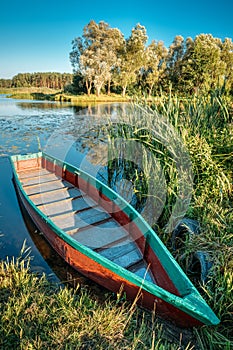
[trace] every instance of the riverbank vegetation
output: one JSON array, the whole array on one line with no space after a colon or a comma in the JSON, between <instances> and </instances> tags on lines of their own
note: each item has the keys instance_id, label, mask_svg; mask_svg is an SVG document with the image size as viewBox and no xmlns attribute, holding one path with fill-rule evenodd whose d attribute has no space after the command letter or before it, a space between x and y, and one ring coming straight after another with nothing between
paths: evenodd
<instances>
[{"instance_id":1,"label":"riverbank vegetation","mask_svg":"<svg viewBox=\"0 0 233 350\"><path fill-rule=\"evenodd\" d=\"M167 333L168 326L157 320L155 315L144 312L136 307L126 303L119 297L116 301L108 292L104 297L104 301L98 302L93 292L89 293L84 286L80 286L76 291L66 288L61 289L48 283L45 278L30 274L29 267L19 260L15 262L2 262L0 275L1 325L0 337L5 349L13 349L13 344L25 349L43 348L112 349L173 349L230 350L233 345L232 319L233 311L232 293L233 289L233 216L232 205L233 201L232 190L233 177L232 168L233 144L233 111L228 98L217 91L213 94L196 95L188 99L181 99L173 94L163 94L148 107L147 103L139 105L146 118L142 120L133 118L127 128L122 129L128 139L136 139L148 147L162 164L167 184L167 198L165 207L155 227L158 234L221 321L218 326L195 329L187 335L185 330L177 330ZM194 176L191 202L185 216L191 219L197 220L200 225L200 233L191 235L187 232L179 237L178 247L174 252L172 244L172 233L165 226L171 214L178 194L175 164L167 152L150 132L154 129L154 113L164 116L175 129L187 149L191 159ZM212 263L205 282L199 279L202 267L201 261L197 262L195 271L190 270L190 265L196 252L205 252ZM179 339L184 342L182 348ZM190 338L192 344L188 345Z\"/></svg>"},{"instance_id":2,"label":"riverbank vegetation","mask_svg":"<svg viewBox=\"0 0 233 350\"><path fill-rule=\"evenodd\" d=\"M197 331L200 349L230 349L233 345L233 334L231 326L233 322L233 303L232 299L233 287L233 213L232 209L233 199L233 174L232 170L233 150L233 110L231 101L217 90L215 92L195 95L189 98L180 98L174 94L162 94L148 109L148 104L139 105L145 119L132 117L128 127L123 130L128 138L139 141L154 154L163 166L163 170L167 183L167 197L164 209L156 225L156 230L161 238L190 278L200 290L206 300L221 320L219 327L204 327ZM183 231L176 243L178 247L174 250L174 236L167 226L168 220L173 214L173 209L176 202L183 195L179 192L178 177L175 159L177 158L175 144L167 144L168 140L164 122L172 126L179 136L190 157L193 174L193 185L191 202L185 216L196 221L201 225L199 234L192 233L183 226ZM210 263L209 275L203 284L200 277L205 268L204 255ZM191 270L196 256L202 256L201 260L195 262L197 269ZM160 129L160 119L162 124L162 129Z\"/></svg>"},{"instance_id":3,"label":"riverbank vegetation","mask_svg":"<svg viewBox=\"0 0 233 350\"><path fill-rule=\"evenodd\" d=\"M0 348L5 350L20 349L100 349L123 349L127 350L140 349L178 350L183 343L185 350L192 350L193 333L186 331L186 337L177 338L175 342L168 341L166 336L167 328L163 328L161 323L156 323L156 318L147 314L124 301L120 294L114 300L110 293L105 295L105 301L100 301L85 287L78 285L75 290L54 283L48 282L45 276L39 277L34 274L30 273L30 259L21 257L16 260L0 262L0 325Z\"/></svg>"},{"instance_id":4,"label":"riverbank vegetation","mask_svg":"<svg viewBox=\"0 0 233 350\"><path fill-rule=\"evenodd\" d=\"M128 102L132 99L129 97L124 97L120 95L111 93L110 95L102 94L100 96L96 96L96 94L92 94L88 96L87 94L77 95L66 93L62 90L57 90L45 88L25 87L17 88L0 89L0 94L6 94L8 98L11 98L21 100L32 100L62 102L68 102L77 105L87 104L92 103L90 104L109 102Z\"/></svg>"},{"instance_id":5,"label":"riverbank vegetation","mask_svg":"<svg viewBox=\"0 0 233 350\"><path fill-rule=\"evenodd\" d=\"M232 330L233 316L233 213L232 209L233 199L232 189L233 179L232 165L233 153L233 45L231 39L220 40L208 34L200 34L194 39L177 36L169 48L165 48L163 43L154 41L147 46L146 28L138 24L133 30L129 38L125 39L120 31L103 22L97 23L91 21L84 29L82 37L74 39L70 56L74 69L73 80L59 90L46 90L42 87L23 86L25 96L40 99L73 102L104 102L137 100L146 117L145 123L132 120L131 127L127 129L128 137L141 142L152 151L161 162L167 182L167 198L165 207L156 227L158 234L191 279L194 277L189 269L194 253L198 251L207 253L212 264L206 282L194 278L195 285L222 322L217 327L203 327L192 332L195 340L189 346L187 341L183 346L179 342L168 343L169 336L163 337L165 329L155 316L141 311L119 299L113 300L106 293L106 302L100 303L82 285L75 291L49 284L45 278L30 274L29 266L21 261L1 263L0 280L1 317L0 340L4 349L20 348L29 349L39 348L116 349L173 349L230 350L233 346L233 334ZM165 229L177 196L177 174L169 153L161 145L161 140L156 140L151 133L154 128L154 113L166 118L178 134L190 155L194 176L191 202L186 214L188 218L196 220L200 223L200 233L196 235L182 234L177 251L172 250L172 233ZM186 332L177 334L182 341ZM14 91L16 97L21 98L19 93ZM201 273L200 261L198 267Z\"/></svg>"},{"instance_id":6,"label":"riverbank vegetation","mask_svg":"<svg viewBox=\"0 0 233 350\"><path fill-rule=\"evenodd\" d=\"M72 83L73 75L69 73L46 72L38 72L34 73L19 73L11 79L0 79L0 89L9 88L28 88L32 87L36 89L44 88L58 90L64 89L65 86Z\"/></svg>"}]
</instances>

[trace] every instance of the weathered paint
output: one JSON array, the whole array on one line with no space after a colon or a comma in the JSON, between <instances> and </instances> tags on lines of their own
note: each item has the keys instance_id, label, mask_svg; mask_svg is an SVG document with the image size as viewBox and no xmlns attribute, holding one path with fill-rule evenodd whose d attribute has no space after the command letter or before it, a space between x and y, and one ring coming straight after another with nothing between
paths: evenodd
<instances>
[{"instance_id":1,"label":"weathered paint","mask_svg":"<svg viewBox=\"0 0 233 350\"><path fill-rule=\"evenodd\" d=\"M148 309L155 309L163 317L174 321L181 326L186 327L195 326L202 323L207 324L217 324L219 321L212 311L204 301L169 253L152 231L143 221L137 213L129 206L123 209L121 207L121 199L120 204L116 211L116 203L114 203L114 212L120 213L121 212L124 218L125 225L130 227L133 216L137 218L137 230L143 229L144 236L141 235L138 239L140 248L144 250L145 255L153 266L154 272L158 279L159 286L147 282L130 272L116 265L75 241L57 227L39 211L27 196L20 184L14 169L15 181L21 201L31 217L53 247L69 264L83 274L96 282L117 293L123 283L128 298L134 299L140 290L140 297L137 302ZM81 184L88 192L93 187L95 180L84 173L79 177L72 166L68 165L63 166L62 161L55 161L55 165L51 160L51 156L48 159L42 160L42 164L53 171L63 175L66 179L76 184ZM116 199L117 195L111 190L104 188L104 186L97 182L98 188L93 188L96 195L102 186L105 191L104 194L98 197L100 201L104 199L104 202L107 206L112 205L110 199ZM10 159L21 169L26 166L24 161L19 167L20 160L25 161L24 156L17 156ZM173 285L173 288L170 292L160 285ZM175 281L175 285L168 274L170 270L178 275L171 276ZM41 157L41 155L35 155L34 158ZM182 282L180 288L178 282ZM33 158L32 154L29 158Z\"/></svg>"},{"instance_id":2,"label":"weathered paint","mask_svg":"<svg viewBox=\"0 0 233 350\"><path fill-rule=\"evenodd\" d=\"M83 254L65 242L58 236L54 232L48 225L28 203L19 191L18 192L21 202L30 216L31 218L50 244L63 259L71 266L83 275L109 290L116 293L120 290L126 294L127 299L134 301L136 299L138 304L146 309L153 310L164 318L174 322L181 327L189 327L198 326L202 324L201 322L186 314L172 305L153 295L145 291L141 288L125 279L89 258L87 255Z\"/></svg>"},{"instance_id":3,"label":"weathered paint","mask_svg":"<svg viewBox=\"0 0 233 350\"><path fill-rule=\"evenodd\" d=\"M51 161L47 161L42 163L46 169L55 172L56 175L60 176L89 195L102 207L111 214L113 218L121 224L130 234L138 245L144 257L148 262L153 273L156 283L161 287L176 295L180 295L178 290L166 272L161 262L154 253L154 252L148 244L146 246L146 240L142 233L134 222L123 211L106 196L89 183L83 179L78 177L78 175L71 172L67 170L64 171L64 167L60 165L56 164L54 165Z\"/></svg>"}]
</instances>

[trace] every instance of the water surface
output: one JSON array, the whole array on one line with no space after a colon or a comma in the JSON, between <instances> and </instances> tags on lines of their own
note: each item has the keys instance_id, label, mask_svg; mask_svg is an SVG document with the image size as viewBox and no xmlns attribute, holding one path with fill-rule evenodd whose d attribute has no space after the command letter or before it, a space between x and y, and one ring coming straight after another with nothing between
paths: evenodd
<instances>
[{"instance_id":1,"label":"water surface","mask_svg":"<svg viewBox=\"0 0 233 350\"><path fill-rule=\"evenodd\" d=\"M56 274L60 279L64 280L74 273L59 257L50 247L44 239L36 232L36 228L27 216L23 216L18 203L12 180L12 171L8 156L15 154L24 154L33 152L37 152L42 149L58 157L76 165L86 161L85 155L92 149L95 142L99 143L97 139L95 124L96 117L103 119L114 115L119 105L114 104L108 105L99 105L95 107L90 106L86 108L78 106L72 106L68 103L63 104L54 102L17 100L6 98L6 95L0 95L0 259L6 259L6 257L18 257L25 240L27 246L31 248L31 257L33 257L31 264L33 270L50 275L52 279L57 279ZM92 168L94 174L98 165L98 159L96 163ZM89 162L82 165L88 167L91 171ZM94 137L90 140L90 129ZM86 139L86 143L82 141Z\"/></svg>"}]
</instances>

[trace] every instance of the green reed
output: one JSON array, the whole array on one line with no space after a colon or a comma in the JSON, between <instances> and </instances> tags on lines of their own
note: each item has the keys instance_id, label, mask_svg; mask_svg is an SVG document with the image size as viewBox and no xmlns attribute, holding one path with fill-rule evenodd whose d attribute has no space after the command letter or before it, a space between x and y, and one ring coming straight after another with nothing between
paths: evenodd
<instances>
[{"instance_id":1,"label":"green reed","mask_svg":"<svg viewBox=\"0 0 233 350\"><path fill-rule=\"evenodd\" d=\"M197 340L201 349L208 349L211 342L211 349L229 349L233 344L233 333L232 329L233 317L233 213L232 209L233 199L232 193L233 175L232 169L233 153L233 104L231 100L221 95L217 91L207 95L196 95L187 98L162 94L158 97L148 106L147 101L138 101L132 107L132 111L122 115L117 131L115 124L111 135L112 139L121 136L129 140L137 141L144 145L155 158L156 163L149 157L144 157L143 169L149 180L154 166L161 166L166 184L166 199L163 209L154 227L169 249L171 248L172 224L184 216L198 220L201 226L201 231L200 235L186 236L180 249L172 253L187 273L187 263L195 251L203 251L207 253L213 264L206 285L194 281L205 299L213 309L221 320L220 326L214 328L206 327L196 331ZM160 183L156 178L153 196L155 201L159 202L161 198L162 188L158 188ZM174 212L174 207L181 198L190 202L188 206L182 206ZM179 160L181 156L183 160L183 177L181 182L179 176ZM185 188L179 189L185 181L191 185ZM152 217L156 212L156 205L151 207ZM192 175L184 169L192 167Z\"/></svg>"}]
</instances>

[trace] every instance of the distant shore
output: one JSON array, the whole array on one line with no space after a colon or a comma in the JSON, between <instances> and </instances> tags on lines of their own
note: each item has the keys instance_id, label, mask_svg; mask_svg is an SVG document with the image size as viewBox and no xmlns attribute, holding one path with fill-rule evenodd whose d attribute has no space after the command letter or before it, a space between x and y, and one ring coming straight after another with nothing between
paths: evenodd
<instances>
[{"instance_id":1,"label":"distant shore","mask_svg":"<svg viewBox=\"0 0 233 350\"><path fill-rule=\"evenodd\" d=\"M10 88L0 89L0 94L7 94L9 98L19 99L36 100L54 101L61 102L81 103L85 103L114 102L129 102L131 98L127 97L122 97L121 95L115 94L108 95L104 94L99 96L92 94L89 97L87 94L79 95L74 95L65 93L61 90L57 90L41 87L43 88Z\"/></svg>"}]
</instances>

